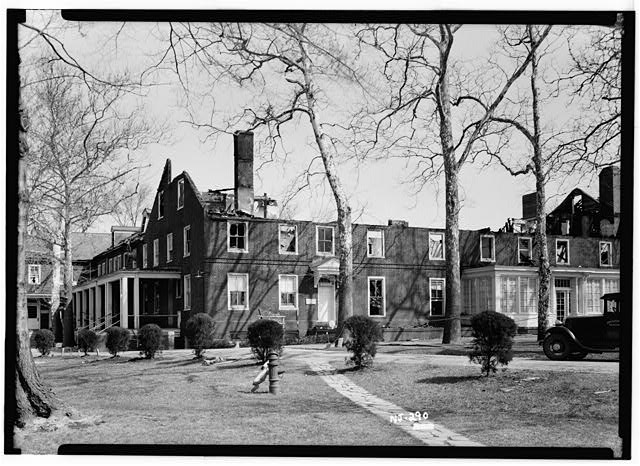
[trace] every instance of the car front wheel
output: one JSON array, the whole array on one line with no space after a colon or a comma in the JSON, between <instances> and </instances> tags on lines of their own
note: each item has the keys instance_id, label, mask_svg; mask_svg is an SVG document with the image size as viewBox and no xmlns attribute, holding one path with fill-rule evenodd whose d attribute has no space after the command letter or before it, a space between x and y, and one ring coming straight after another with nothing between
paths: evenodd
<instances>
[{"instance_id":1,"label":"car front wheel","mask_svg":"<svg viewBox=\"0 0 640 466\"><path fill-rule=\"evenodd\" d=\"M565 336L558 334L553 334L546 337L543 343L543 349L546 356L552 360L565 360L571 352L571 346L569 340Z\"/></svg>"}]
</instances>

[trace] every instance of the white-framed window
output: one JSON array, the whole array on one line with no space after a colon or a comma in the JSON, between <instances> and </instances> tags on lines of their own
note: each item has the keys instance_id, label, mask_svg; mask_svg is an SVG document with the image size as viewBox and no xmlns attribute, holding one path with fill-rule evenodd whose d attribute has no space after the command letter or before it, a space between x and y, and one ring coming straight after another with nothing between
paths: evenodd
<instances>
[{"instance_id":1,"label":"white-framed window","mask_svg":"<svg viewBox=\"0 0 640 466\"><path fill-rule=\"evenodd\" d=\"M281 274L279 277L279 309L284 310L298 309L298 275L289 275Z\"/></svg>"},{"instance_id":2,"label":"white-framed window","mask_svg":"<svg viewBox=\"0 0 640 466\"><path fill-rule=\"evenodd\" d=\"M28 284L33 285L37 285L41 283L41 264L28 264Z\"/></svg>"},{"instance_id":3,"label":"white-framed window","mask_svg":"<svg viewBox=\"0 0 640 466\"><path fill-rule=\"evenodd\" d=\"M463 314L470 315L474 313L475 305L475 295L474 278L469 278L467 279L462 279L463 301Z\"/></svg>"},{"instance_id":4,"label":"white-framed window","mask_svg":"<svg viewBox=\"0 0 640 466\"><path fill-rule=\"evenodd\" d=\"M184 205L184 179L180 179L179 181L178 179L177 190L177 210L180 210Z\"/></svg>"},{"instance_id":5,"label":"white-framed window","mask_svg":"<svg viewBox=\"0 0 640 466\"><path fill-rule=\"evenodd\" d=\"M116 271L120 270L121 266L120 261L121 261L121 257L119 255L114 258L114 271Z\"/></svg>"},{"instance_id":6,"label":"white-framed window","mask_svg":"<svg viewBox=\"0 0 640 466\"><path fill-rule=\"evenodd\" d=\"M159 191L157 195L158 215L158 219L160 219L164 217L164 191Z\"/></svg>"},{"instance_id":7,"label":"white-framed window","mask_svg":"<svg viewBox=\"0 0 640 466\"><path fill-rule=\"evenodd\" d=\"M519 312L525 314L537 314L538 291L537 280L535 277L519 277L519 287L520 307Z\"/></svg>"},{"instance_id":8,"label":"white-framed window","mask_svg":"<svg viewBox=\"0 0 640 466\"><path fill-rule=\"evenodd\" d=\"M445 278L429 278L430 296L430 315L435 316L444 316L445 310Z\"/></svg>"},{"instance_id":9,"label":"white-framed window","mask_svg":"<svg viewBox=\"0 0 640 466\"><path fill-rule=\"evenodd\" d=\"M247 222L239 222L229 221L227 224L227 248L228 252L248 252L248 226Z\"/></svg>"},{"instance_id":10,"label":"white-framed window","mask_svg":"<svg viewBox=\"0 0 640 466\"><path fill-rule=\"evenodd\" d=\"M248 286L249 274L229 273L227 276L228 304L228 310L248 310L248 296L249 298Z\"/></svg>"},{"instance_id":11,"label":"white-framed window","mask_svg":"<svg viewBox=\"0 0 640 466\"><path fill-rule=\"evenodd\" d=\"M183 257L186 257L190 255L191 247L191 240L190 225L188 225L183 228Z\"/></svg>"},{"instance_id":12,"label":"white-framed window","mask_svg":"<svg viewBox=\"0 0 640 466\"><path fill-rule=\"evenodd\" d=\"M143 268L147 268L148 266L148 246L145 242L142 247L142 256Z\"/></svg>"},{"instance_id":13,"label":"white-framed window","mask_svg":"<svg viewBox=\"0 0 640 466\"><path fill-rule=\"evenodd\" d=\"M518 264L530 264L532 260L532 237L518 237Z\"/></svg>"},{"instance_id":14,"label":"white-framed window","mask_svg":"<svg viewBox=\"0 0 640 466\"><path fill-rule=\"evenodd\" d=\"M481 235L480 240L480 262L495 262L495 237L492 235Z\"/></svg>"},{"instance_id":15,"label":"white-framed window","mask_svg":"<svg viewBox=\"0 0 640 466\"><path fill-rule=\"evenodd\" d=\"M602 304L601 297L603 294L602 279L598 278L595 279L591 278L586 279L584 284L585 298L585 314L598 314L602 313Z\"/></svg>"},{"instance_id":16,"label":"white-framed window","mask_svg":"<svg viewBox=\"0 0 640 466\"><path fill-rule=\"evenodd\" d=\"M386 300L385 277L368 277L368 308L369 316L386 316Z\"/></svg>"},{"instance_id":17,"label":"white-framed window","mask_svg":"<svg viewBox=\"0 0 640 466\"><path fill-rule=\"evenodd\" d=\"M183 281L184 283L183 290L184 288L184 309L187 310L191 308L191 276L191 274L184 275Z\"/></svg>"},{"instance_id":18,"label":"white-framed window","mask_svg":"<svg viewBox=\"0 0 640 466\"><path fill-rule=\"evenodd\" d=\"M298 240L297 225L285 224L281 224L278 226L279 236L279 254L298 254Z\"/></svg>"},{"instance_id":19,"label":"white-framed window","mask_svg":"<svg viewBox=\"0 0 640 466\"><path fill-rule=\"evenodd\" d=\"M445 260L444 249L444 233L434 232L430 232L429 235L429 246L428 244L429 258L431 260Z\"/></svg>"},{"instance_id":20,"label":"white-framed window","mask_svg":"<svg viewBox=\"0 0 640 466\"><path fill-rule=\"evenodd\" d=\"M153 266L155 267L159 265L160 252L159 247L159 240L157 237L153 242Z\"/></svg>"},{"instance_id":21,"label":"white-framed window","mask_svg":"<svg viewBox=\"0 0 640 466\"><path fill-rule=\"evenodd\" d=\"M166 237L166 251L167 249L166 256L166 262L171 262L173 259L173 233L168 233Z\"/></svg>"},{"instance_id":22,"label":"white-framed window","mask_svg":"<svg viewBox=\"0 0 640 466\"><path fill-rule=\"evenodd\" d=\"M316 226L316 251L318 255L334 255L335 252L334 247L334 228L330 226Z\"/></svg>"},{"instance_id":23,"label":"white-framed window","mask_svg":"<svg viewBox=\"0 0 640 466\"><path fill-rule=\"evenodd\" d=\"M493 277L482 277L478 279L478 311L481 312L488 310L495 310L493 305L494 301L493 284L494 282Z\"/></svg>"},{"instance_id":24,"label":"white-framed window","mask_svg":"<svg viewBox=\"0 0 640 466\"><path fill-rule=\"evenodd\" d=\"M110 273L114 271L114 267L113 258L109 258L108 262L108 266L109 270Z\"/></svg>"},{"instance_id":25,"label":"white-framed window","mask_svg":"<svg viewBox=\"0 0 640 466\"><path fill-rule=\"evenodd\" d=\"M384 258L384 231L380 230L367 230L367 257L380 258Z\"/></svg>"},{"instance_id":26,"label":"white-framed window","mask_svg":"<svg viewBox=\"0 0 640 466\"><path fill-rule=\"evenodd\" d=\"M600 242L599 245L600 266L607 267L612 266L612 242Z\"/></svg>"},{"instance_id":27,"label":"white-framed window","mask_svg":"<svg viewBox=\"0 0 640 466\"><path fill-rule=\"evenodd\" d=\"M513 314L517 313L518 296L517 295L517 280L515 276L501 276L501 312L505 314Z\"/></svg>"},{"instance_id":28,"label":"white-framed window","mask_svg":"<svg viewBox=\"0 0 640 466\"><path fill-rule=\"evenodd\" d=\"M567 239L556 239L556 264L562 264L569 265L570 261L570 255L569 251L570 247L569 240Z\"/></svg>"}]
</instances>

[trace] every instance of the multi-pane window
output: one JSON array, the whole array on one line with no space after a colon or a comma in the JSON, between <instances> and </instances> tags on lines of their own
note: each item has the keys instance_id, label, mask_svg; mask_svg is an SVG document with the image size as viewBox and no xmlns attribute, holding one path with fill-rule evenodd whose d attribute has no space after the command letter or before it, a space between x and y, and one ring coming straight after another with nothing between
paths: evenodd
<instances>
[{"instance_id":1,"label":"multi-pane window","mask_svg":"<svg viewBox=\"0 0 640 466\"><path fill-rule=\"evenodd\" d=\"M228 310L244 310L248 309L248 274L241 274L229 273L227 277L228 279Z\"/></svg>"},{"instance_id":2,"label":"multi-pane window","mask_svg":"<svg viewBox=\"0 0 640 466\"><path fill-rule=\"evenodd\" d=\"M297 294L298 286L298 279L297 275L279 275L279 309L297 309L298 305L298 292Z\"/></svg>"},{"instance_id":3,"label":"multi-pane window","mask_svg":"<svg viewBox=\"0 0 640 466\"><path fill-rule=\"evenodd\" d=\"M228 222L228 251L235 252L248 252L248 227L246 222Z\"/></svg>"},{"instance_id":4,"label":"multi-pane window","mask_svg":"<svg viewBox=\"0 0 640 466\"><path fill-rule=\"evenodd\" d=\"M279 226L279 254L297 254L297 225L292 225L283 224Z\"/></svg>"},{"instance_id":5,"label":"multi-pane window","mask_svg":"<svg viewBox=\"0 0 640 466\"><path fill-rule=\"evenodd\" d=\"M433 278L429 280L430 286L430 315L435 316L444 316L444 302L445 280Z\"/></svg>"},{"instance_id":6,"label":"multi-pane window","mask_svg":"<svg viewBox=\"0 0 640 466\"><path fill-rule=\"evenodd\" d=\"M332 227L317 226L316 230L317 238L317 254L326 255L334 255L334 228Z\"/></svg>"},{"instance_id":7,"label":"multi-pane window","mask_svg":"<svg viewBox=\"0 0 640 466\"><path fill-rule=\"evenodd\" d=\"M503 313L510 313L512 314L517 313L517 282L516 277L504 276L501 279L501 309Z\"/></svg>"},{"instance_id":8,"label":"multi-pane window","mask_svg":"<svg viewBox=\"0 0 640 466\"><path fill-rule=\"evenodd\" d=\"M190 225L184 227L183 232L183 256L186 257L190 255L191 247L191 240Z\"/></svg>"},{"instance_id":9,"label":"multi-pane window","mask_svg":"<svg viewBox=\"0 0 640 466\"><path fill-rule=\"evenodd\" d=\"M190 274L184 275L184 309L187 310L191 308L191 278Z\"/></svg>"},{"instance_id":10,"label":"multi-pane window","mask_svg":"<svg viewBox=\"0 0 640 466\"><path fill-rule=\"evenodd\" d=\"M463 314L469 315L474 313L475 298L475 294L474 279L462 279L463 297Z\"/></svg>"},{"instance_id":11,"label":"multi-pane window","mask_svg":"<svg viewBox=\"0 0 640 466\"><path fill-rule=\"evenodd\" d=\"M531 314L537 313L537 281L535 277L520 277L519 279L520 309L520 313Z\"/></svg>"},{"instance_id":12,"label":"multi-pane window","mask_svg":"<svg viewBox=\"0 0 640 466\"><path fill-rule=\"evenodd\" d=\"M142 245L142 256L143 268L147 268L148 266L148 247L146 243Z\"/></svg>"},{"instance_id":13,"label":"multi-pane window","mask_svg":"<svg viewBox=\"0 0 640 466\"><path fill-rule=\"evenodd\" d=\"M164 191L159 191L157 195L158 215L158 219L164 217Z\"/></svg>"},{"instance_id":14,"label":"multi-pane window","mask_svg":"<svg viewBox=\"0 0 640 466\"><path fill-rule=\"evenodd\" d=\"M153 242L153 265L154 267L159 265L160 252L159 247L159 239L155 238Z\"/></svg>"},{"instance_id":15,"label":"multi-pane window","mask_svg":"<svg viewBox=\"0 0 640 466\"><path fill-rule=\"evenodd\" d=\"M173 257L173 233L169 233L166 237L166 251L167 249L166 256L166 261L168 262L172 261Z\"/></svg>"},{"instance_id":16,"label":"multi-pane window","mask_svg":"<svg viewBox=\"0 0 640 466\"><path fill-rule=\"evenodd\" d=\"M119 266L121 265L120 262L121 258L119 255L114 258L114 271L116 271L120 270L121 267Z\"/></svg>"},{"instance_id":17,"label":"multi-pane window","mask_svg":"<svg viewBox=\"0 0 640 466\"><path fill-rule=\"evenodd\" d=\"M519 264L531 264L532 258L532 239L528 237L518 237L518 260Z\"/></svg>"},{"instance_id":18,"label":"multi-pane window","mask_svg":"<svg viewBox=\"0 0 640 466\"><path fill-rule=\"evenodd\" d=\"M617 292L619 291L619 280L617 279L605 279L604 282L604 293L608 293Z\"/></svg>"},{"instance_id":19,"label":"multi-pane window","mask_svg":"<svg viewBox=\"0 0 640 466\"><path fill-rule=\"evenodd\" d=\"M491 262L495 261L495 237L492 235L481 235L480 242L480 260L484 262Z\"/></svg>"},{"instance_id":20,"label":"multi-pane window","mask_svg":"<svg viewBox=\"0 0 640 466\"><path fill-rule=\"evenodd\" d=\"M600 266L612 266L611 250L612 252L612 242L599 242L600 256Z\"/></svg>"},{"instance_id":21,"label":"multi-pane window","mask_svg":"<svg viewBox=\"0 0 640 466\"><path fill-rule=\"evenodd\" d=\"M38 317L38 308L37 304L28 304L27 306L28 314L28 318L31 319L37 319Z\"/></svg>"},{"instance_id":22,"label":"multi-pane window","mask_svg":"<svg viewBox=\"0 0 640 466\"><path fill-rule=\"evenodd\" d=\"M602 280L598 278L594 279L589 278L585 280L584 286L585 294L585 314L597 314L601 313L601 296L604 294L602 288Z\"/></svg>"},{"instance_id":23,"label":"multi-pane window","mask_svg":"<svg viewBox=\"0 0 640 466\"><path fill-rule=\"evenodd\" d=\"M41 283L41 266L38 264L29 264L28 267L28 283L32 285L36 285Z\"/></svg>"},{"instance_id":24,"label":"multi-pane window","mask_svg":"<svg viewBox=\"0 0 640 466\"><path fill-rule=\"evenodd\" d=\"M368 277L369 316L385 316L386 309L385 296L385 281L384 277Z\"/></svg>"},{"instance_id":25,"label":"multi-pane window","mask_svg":"<svg viewBox=\"0 0 640 466\"><path fill-rule=\"evenodd\" d=\"M184 205L184 179L180 179L179 181L178 179L177 190L177 210L181 209Z\"/></svg>"},{"instance_id":26,"label":"multi-pane window","mask_svg":"<svg viewBox=\"0 0 640 466\"><path fill-rule=\"evenodd\" d=\"M371 257L384 258L384 235L382 230L367 230L367 256Z\"/></svg>"},{"instance_id":27,"label":"multi-pane window","mask_svg":"<svg viewBox=\"0 0 640 466\"><path fill-rule=\"evenodd\" d=\"M429 259L434 260L444 260L444 233L437 233L429 232L429 244L428 248L429 252Z\"/></svg>"},{"instance_id":28,"label":"multi-pane window","mask_svg":"<svg viewBox=\"0 0 640 466\"><path fill-rule=\"evenodd\" d=\"M109 258L108 262L108 266L109 270L110 273L114 271L114 269L113 258Z\"/></svg>"},{"instance_id":29,"label":"multi-pane window","mask_svg":"<svg viewBox=\"0 0 640 466\"><path fill-rule=\"evenodd\" d=\"M557 239L556 242L556 264L569 264L569 240Z\"/></svg>"},{"instance_id":30,"label":"multi-pane window","mask_svg":"<svg viewBox=\"0 0 640 466\"><path fill-rule=\"evenodd\" d=\"M491 277L483 277L478 279L478 289L479 313L488 310L495 310L493 307L493 286L492 288L493 278Z\"/></svg>"}]
</instances>

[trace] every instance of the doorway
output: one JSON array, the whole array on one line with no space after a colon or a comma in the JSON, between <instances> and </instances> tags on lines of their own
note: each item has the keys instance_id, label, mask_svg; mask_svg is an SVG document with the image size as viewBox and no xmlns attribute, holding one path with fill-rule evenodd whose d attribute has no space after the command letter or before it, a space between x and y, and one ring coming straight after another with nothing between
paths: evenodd
<instances>
[{"instance_id":1,"label":"doorway","mask_svg":"<svg viewBox=\"0 0 640 466\"><path fill-rule=\"evenodd\" d=\"M333 283L318 283L318 322L332 322L335 327L336 315L336 306L335 287Z\"/></svg>"}]
</instances>

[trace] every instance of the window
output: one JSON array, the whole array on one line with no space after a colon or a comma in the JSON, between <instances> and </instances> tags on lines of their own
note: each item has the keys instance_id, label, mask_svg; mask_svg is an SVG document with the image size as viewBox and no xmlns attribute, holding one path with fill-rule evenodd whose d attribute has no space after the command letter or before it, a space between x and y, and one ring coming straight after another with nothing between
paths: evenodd
<instances>
[{"instance_id":1,"label":"window","mask_svg":"<svg viewBox=\"0 0 640 466\"><path fill-rule=\"evenodd\" d=\"M182 296L182 281L180 280L175 280L175 297L177 298L181 298Z\"/></svg>"},{"instance_id":2,"label":"window","mask_svg":"<svg viewBox=\"0 0 640 466\"><path fill-rule=\"evenodd\" d=\"M517 313L517 282L516 277L503 276L501 279L501 307L502 313L510 313L512 314Z\"/></svg>"},{"instance_id":3,"label":"window","mask_svg":"<svg viewBox=\"0 0 640 466\"><path fill-rule=\"evenodd\" d=\"M492 277L483 277L478 279L478 289L479 313L487 310L495 310L493 307L493 281Z\"/></svg>"},{"instance_id":4,"label":"window","mask_svg":"<svg viewBox=\"0 0 640 466\"><path fill-rule=\"evenodd\" d=\"M536 277L519 277L520 308L519 313L532 314L537 314L537 292L538 290Z\"/></svg>"},{"instance_id":5,"label":"window","mask_svg":"<svg viewBox=\"0 0 640 466\"><path fill-rule=\"evenodd\" d=\"M435 316L444 316L444 304L445 279L439 279L429 278L430 288L430 315Z\"/></svg>"},{"instance_id":6,"label":"window","mask_svg":"<svg viewBox=\"0 0 640 466\"><path fill-rule=\"evenodd\" d=\"M120 270L120 256L116 256L114 259L114 271L116 271Z\"/></svg>"},{"instance_id":7,"label":"window","mask_svg":"<svg viewBox=\"0 0 640 466\"><path fill-rule=\"evenodd\" d=\"M619 280L617 279L605 279L604 282L604 293L608 293L617 292L619 291Z\"/></svg>"},{"instance_id":8,"label":"window","mask_svg":"<svg viewBox=\"0 0 640 466\"><path fill-rule=\"evenodd\" d=\"M556 239L556 264L569 264L569 240Z\"/></svg>"},{"instance_id":9,"label":"window","mask_svg":"<svg viewBox=\"0 0 640 466\"><path fill-rule=\"evenodd\" d=\"M371 257L384 258L384 232L381 230L367 230L367 257Z\"/></svg>"},{"instance_id":10,"label":"window","mask_svg":"<svg viewBox=\"0 0 640 466\"><path fill-rule=\"evenodd\" d=\"M28 304L27 308L28 310L28 319L37 319L38 317L38 308L37 304Z\"/></svg>"},{"instance_id":11,"label":"window","mask_svg":"<svg viewBox=\"0 0 640 466\"><path fill-rule=\"evenodd\" d=\"M148 266L148 252L147 245L145 242L142 247L142 256L143 268L147 268Z\"/></svg>"},{"instance_id":12,"label":"window","mask_svg":"<svg viewBox=\"0 0 640 466\"><path fill-rule=\"evenodd\" d=\"M284 225L279 225L279 254L297 254L297 225Z\"/></svg>"},{"instance_id":13,"label":"window","mask_svg":"<svg viewBox=\"0 0 640 466\"><path fill-rule=\"evenodd\" d=\"M601 313L601 297L604 293L602 291L602 280L598 278L596 279L586 279L584 288L585 290L585 314L597 314Z\"/></svg>"},{"instance_id":14,"label":"window","mask_svg":"<svg viewBox=\"0 0 640 466\"><path fill-rule=\"evenodd\" d=\"M322 255L334 255L334 228L332 227L316 226L317 248L317 254Z\"/></svg>"},{"instance_id":15,"label":"window","mask_svg":"<svg viewBox=\"0 0 640 466\"><path fill-rule=\"evenodd\" d=\"M463 314L470 315L474 313L475 301L474 303L475 294L474 279L462 279L463 297Z\"/></svg>"},{"instance_id":16,"label":"window","mask_svg":"<svg viewBox=\"0 0 640 466\"><path fill-rule=\"evenodd\" d=\"M159 265L159 259L160 255L159 246L159 240L160 239L156 238L153 243L153 265L154 267Z\"/></svg>"},{"instance_id":17,"label":"window","mask_svg":"<svg viewBox=\"0 0 640 466\"><path fill-rule=\"evenodd\" d=\"M495 262L495 237L492 235L481 235L480 246L480 260L483 262Z\"/></svg>"},{"instance_id":18,"label":"window","mask_svg":"<svg viewBox=\"0 0 640 466\"><path fill-rule=\"evenodd\" d=\"M166 239L166 251L167 249L166 256L166 261L170 263L173 259L173 233L168 233Z\"/></svg>"},{"instance_id":19,"label":"window","mask_svg":"<svg viewBox=\"0 0 640 466\"><path fill-rule=\"evenodd\" d=\"M298 309L298 279L297 275L279 275L279 294L280 298L279 303L279 307L281 310L292 309Z\"/></svg>"},{"instance_id":20,"label":"window","mask_svg":"<svg viewBox=\"0 0 640 466\"><path fill-rule=\"evenodd\" d=\"M184 275L184 309L187 310L191 308L191 278L190 274Z\"/></svg>"},{"instance_id":21,"label":"window","mask_svg":"<svg viewBox=\"0 0 640 466\"><path fill-rule=\"evenodd\" d=\"M433 233L429 232L429 244L428 248L429 252L429 260L444 260L444 233Z\"/></svg>"},{"instance_id":22,"label":"window","mask_svg":"<svg viewBox=\"0 0 640 466\"><path fill-rule=\"evenodd\" d=\"M385 281L384 277L368 277L368 291L369 313L370 316L385 316L386 309L385 294Z\"/></svg>"},{"instance_id":23,"label":"window","mask_svg":"<svg viewBox=\"0 0 640 466\"><path fill-rule=\"evenodd\" d=\"M41 266L38 264L29 264L28 269L28 283L32 285L37 285L41 283Z\"/></svg>"},{"instance_id":24,"label":"window","mask_svg":"<svg viewBox=\"0 0 640 466\"><path fill-rule=\"evenodd\" d=\"M244 310L248 309L248 274L242 274L228 273L228 310Z\"/></svg>"},{"instance_id":25,"label":"window","mask_svg":"<svg viewBox=\"0 0 640 466\"><path fill-rule=\"evenodd\" d=\"M180 179L179 181L178 179L177 192L177 210L181 209L184 205L184 179Z\"/></svg>"},{"instance_id":26,"label":"window","mask_svg":"<svg viewBox=\"0 0 640 466\"><path fill-rule=\"evenodd\" d=\"M184 227L183 232L183 256L186 257L190 255L191 247L191 242L190 225Z\"/></svg>"},{"instance_id":27,"label":"window","mask_svg":"<svg viewBox=\"0 0 640 466\"><path fill-rule=\"evenodd\" d=\"M599 242L600 252L600 266L611 266L612 264L611 252L612 248L612 242Z\"/></svg>"},{"instance_id":28,"label":"window","mask_svg":"<svg viewBox=\"0 0 640 466\"><path fill-rule=\"evenodd\" d=\"M113 258L109 258L108 262L108 266L109 270L110 273L114 271L114 269Z\"/></svg>"},{"instance_id":29,"label":"window","mask_svg":"<svg viewBox=\"0 0 640 466\"><path fill-rule=\"evenodd\" d=\"M529 237L518 237L518 264L531 264L532 260L532 239Z\"/></svg>"},{"instance_id":30,"label":"window","mask_svg":"<svg viewBox=\"0 0 640 466\"><path fill-rule=\"evenodd\" d=\"M228 225L228 252L248 252L248 226L246 222L228 222L227 227Z\"/></svg>"},{"instance_id":31,"label":"window","mask_svg":"<svg viewBox=\"0 0 640 466\"><path fill-rule=\"evenodd\" d=\"M127 265L126 264L127 260L127 256L124 252L121 256L121 267L124 269L126 269Z\"/></svg>"},{"instance_id":32,"label":"window","mask_svg":"<svg viewBox=\"0 0 640 466\"><path fill-rule=\"evenodd\" d=\"M159 191L157 195L158 213L158 219L160 219L164 217L164 193L163 191Z\"/></svg>"},{"instance_id":33,"label":"window","mask_svg":"<svg viewBox=\"0 0 640 466\"><path fill-rule=\"evenodd\" d=\"M570 288L571 286L571 279L567 278L556 278L554 281L554 286L557 288Z\"/></svg>"}]
</instances>

